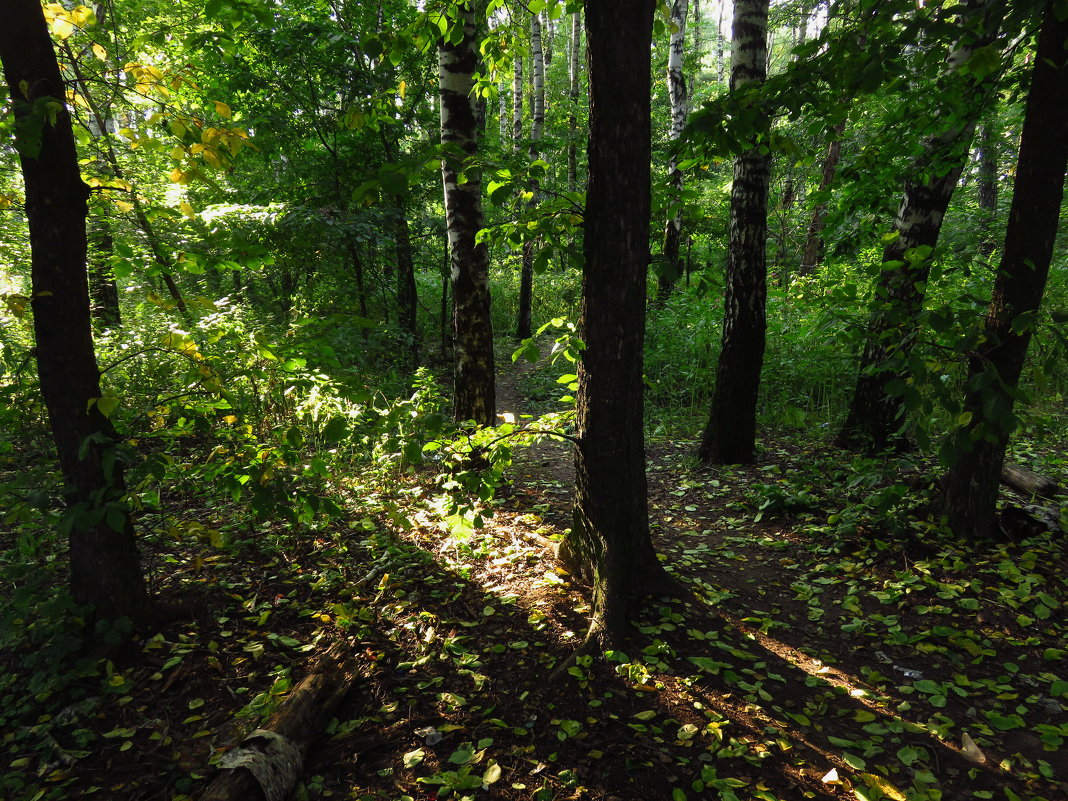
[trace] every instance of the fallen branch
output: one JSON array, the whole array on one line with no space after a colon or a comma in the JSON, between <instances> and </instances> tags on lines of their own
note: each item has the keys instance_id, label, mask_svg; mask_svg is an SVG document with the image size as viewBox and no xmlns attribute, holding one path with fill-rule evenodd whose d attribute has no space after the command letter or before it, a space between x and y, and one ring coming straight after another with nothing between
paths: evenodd
<instances>
[{"instance_id":1,"label":"fallen branch","mask_svg":"<svg viewBox=\"0 0 1068 801\"><path fill-rule=\"evenodd\" d=\"M264 725L247 736L239 747L227 753L219 763L220 770L201 797L201 801L282 801L290 794L301 773L305 756L330 719L334 709L351 688L355 678L355 659L349 644L343 641L331 646L311 671L291 692Z\"/></svg>"},{"instance_id":2,"label":"fallen branch","mask_svg":"<svg viewBox=\"0 0 1068 801\"><path fill-rule=\"evenodd\" d=\"M1001 476L1001 481L1010 487L1028 496L1035 496L1047 499L1055 499L1065 494L1065 489L1050 479L1018 465L1006 462L1002 467Z\"/></svg>"}]
</instances>

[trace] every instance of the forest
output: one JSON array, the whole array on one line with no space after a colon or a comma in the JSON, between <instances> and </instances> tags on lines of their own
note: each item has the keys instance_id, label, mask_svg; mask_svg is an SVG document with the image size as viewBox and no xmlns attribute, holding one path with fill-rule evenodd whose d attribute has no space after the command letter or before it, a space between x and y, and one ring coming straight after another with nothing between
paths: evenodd
<instances>
[{"instance_id":1,"label":"forest","mask_svg":"<svg viewBox=\"0 0 1068 801\"><path fill-rule=\"evenodd\" d=\"M1068 234L1060 224L1068 159L1068 0L4 0L0 56L0 799L476 801L831 801L1065 801L1068 790Z\"/></svg>"}]
</instances>

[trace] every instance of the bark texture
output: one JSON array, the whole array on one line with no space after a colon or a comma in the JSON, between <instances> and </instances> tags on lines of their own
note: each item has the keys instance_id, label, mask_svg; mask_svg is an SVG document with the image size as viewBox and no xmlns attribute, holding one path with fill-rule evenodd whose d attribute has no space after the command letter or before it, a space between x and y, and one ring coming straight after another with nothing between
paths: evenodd
<instances>
[{"instance_id":1,"label":"bark texture","mask_svg":"<svg viewBox=\"0 0 1068 801\"><path fill-rule=\"evenodd\" d=\"M540 157L539 147L543 132L545 116L545 60L543 52L541 20L539 14L532 14L531 19L532 89L533 112L531 123L531 135L529 149L529 156L532 161ZM516 335L517 339L526 339L532 335L533 270L534 254L534 242L528 238L523 244L517 316ZM537 184L534 185L535 196L530 202L528 208L532 210L537 207Z\"/></svg>"},{"instance_id":2,"label":"bark texture","mask_svg":"<svg viewBox=\"0 0 1068 801\"><path fill-rule=\"evenodd\" d=\"M266 773L275 780L269 783L274 797L286 798L299 778L299 770L312 745L322 736L335 708L352 688L356 675L356 663L349 644L342 642L331 647L307 675L289 694L278 709L259 730L268 734L258 736L254 731L242 746L228 755L234 763L244 762L254 765L276 756L274 768ZM199 801L257 801L268 797L261 783L248 767L236 766L221 769L201 797ZM256 751L265 756L256 756Z\"/></svg>"},{"instance_id":3,"label":"bark texture","mask_svg":"<svg viewBox=\"0 0 1068 801\"><path fill-rule=\"evenodd\" d=\"M513 151L518 152L523 134L523 105L524 93L523 70L523 57L521 53L515 56L514 62L513 83L512 130L512 137Z\"/></svg>"},{"instance_id":4,"label":"bark texture","mask_svg":"<svg viewBox=\"0 0 1068 801\"><path fill-rule=\"evenodd\" d=\"M1032 323L1041 303L1049 271L1058 224L1068 157L1068 19L1059 19L1049 3L1043 21L1028 95L1003 253L985 325L985 337L969 363L969 378L965 409L972 414L969 423L954 435L960 453L946 480L945 507L951 529L962 537L991 537L997 533L996 499L1007 443L1014 424L1014 398L1032 334Z\"/></svg>"},{"instance_id":5,"label":"bark texture","mask_svg":"<svg viewBox=\"0 0 1068 801\"><path fill-rule=\"evenodd\" d=\"M732 191L723 333L710 414L703 433L698 455L702 462L721 464L750 463L755 457L756 409L766 336L766 270L767 212L771 157L766 145L770 122L766 114L758 114L749 148L735 159ZM766 78L768 0L736 0L734 7L731 90L735 92Z\"/></svg>"},{"instance_id":6,"label":"bark texture","mask_svg":"<svg viewBox=\"0 0 1068 801\"><path fill-rule=\"evenodd\" d=\"M822 256L824 246L823 233L827 210L827 197L836 175L841 153L841 141L845 128L844 121L833 126L824 161L818 193L819 199L813 209L806 233L806 241L799 274L806 275L813 273Z\"/></svg>"},{"instance_id":7,"label":"bark texture","mask_svg":"<svg viewBox=\"0 0 1068 801\"><path fill-rule=\"evenodd\" d=\"M129 617L139 624L146 621L150 610L125 493L121 465L115 454L117 434L94 400L102 396L92 337L86 261L87 253L86 219L89 190L80 175L70 116L64 102L65 90L39 1L9 0L0 34L0 55L15 114L20 123L16 142L24 179L31 248L33 317L40 384L67 489L71 517L70 542L71 592L76 602L93 606L95 618Z\"/></svg>"},{"instance_id":8,"label":"bark texture","mask_svg":"<svg viewBox=\"0 0 1068 801\"><path fill-rule=\"evenodd\" d=\"M495 422L495 382L488 274L488 253L485 243L476 243L476 234L483 226L481 195L481 175L472 162L477 153L477 125L473 78L478 65L473 6L468 1L457 8L462 20L464 35L457 44L442 40L439 44L439 77L443 182L449 244L454 316L453 327L456 351L454 377L454 417L459 422L473 420L478 424L489 425Z\"/></svg>"},{"instance_id":9,"label":"bark texture","mask_svg":"<svg viewBox=\"0 0 1068 801\"><path fill-rule=\"evenodd\" d=\"M997 219L997 199L998 158L994 122L987 122L980 127L978 155L979 168L978 175L977 197L980 217L979 221L980 237L979 249L981 254L987 256L992 254L996 246L995 232Z\"/></svg>"},{"instance_id":10,"label":"bark texture","mask_svg":"<svg viewBox=\"0 0 1068 801\"><path fill-rule=\"evenodd\" d=\"M561 544L560 555L567 566L593 586L594 607L591 637L602 644L623 639L631 609L641 596L668 590L673 585L654 553L649 533L643 428L642 358L648 253L650 197L650 126L649 63L654 0L589 0L585 3L590 93L589 187L585 221L583 291L579 326L586 346L579 364L576 429L579 444L575 451L576 499L573 530Z\"/></svg>"},{"instance_id":11,"label":"bark texture","mask_svg":"<svg viewBox=\"0 0 1068 801\"><path fill-rule=\"evenodd\" d=\"M418 300L410 233L405 200L402 196L392 196L394 210L393 231L397 264L397 290L398 320L401 330L407 339L408 347L413 364L418 356L420 335L418 326L417 313Z\"/></svg>"},{"instance_id":12,"label":"bark texture","mask_svg":"<svg viewBox=\"0 0 1068 801\"><path fill-rule=\"evenodd\" d=\"M868 326L868 334L849 411L836 440L840 447L874 452L907 449L909 442L905 428L908 414L898 390L909 373L909 360L920 331L919 325L930 269L930 254L937 243L943 219L965 163L982 105L975 94L981 83L955 68L970 59L976 48L991 43L1001 21L993 0L974 0L965 6L965 14L978 18L981 33L956 43L947 59L948 68L939 87L946 98L945 116L954 121L944 131L925 139L923 151L911 167L894 226L894 237L886 246Z\"/></svg>"},{"instance_id":13,"label":"bark texture","mask_svg":"<svg viewBox=\"0 0 1068 801\"><path fill-rule=\"evenodd\" d=\"M689 95L684 69L684 57L688 0L673 0L671 7L671 20L672 26L669 47L667 70L667 82L671 113L669 139L675 143L681 136L689 114ZM665 226L663 252L663 264L658 275L658 301L663 302L669 297L677 280L681 274L680 247L682 236L682 194L684 182L683 172L677 168L677 156L672 152L668 168L669 191L674 202L670 203Z\"/></svg>"},{"instance_id":14,"label":"bark texture","mask_svg":"<svg viewBox=\"0 0 1068 801\"><path fill-rule=\"evenodd\" d=\"M582 27L582 16L580 11L576 11L572 16L569 57L569 85L568 96L569 100L567 165L568 187L569 191L576 191L578 186L578 148L577 119L579 99L580 79L580 62Z\"/></svg>"}]
</instances>

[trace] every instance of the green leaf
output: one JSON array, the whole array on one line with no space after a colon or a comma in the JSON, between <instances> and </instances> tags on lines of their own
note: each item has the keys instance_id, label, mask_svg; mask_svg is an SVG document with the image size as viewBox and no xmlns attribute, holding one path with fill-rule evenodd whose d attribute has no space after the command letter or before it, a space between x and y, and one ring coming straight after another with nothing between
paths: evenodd
<instances>
[{"instance_id":1,"label":"green leaf","mask_svg":"<svg viewBox=\"0 0 1068 801\"><path fill-rule=\"evenodd\" d=\"M392 170L383 172L380 176L380 181L382 188L387 194L396 195L402 195L407 191L408 185L408 178L403 172Z\"/></svg>"},{"instance_id":2,"label":"green leaf","mask_svg":"<svg viewBox=\"0 0 1068 801\"><path fill-rule=\"evenodd\" d=\"M455 751L453 753L449 758L449 763L460 765L464 765L471 761L474 755L474 753L469 744L465 744Z\"/></svg>"},{"instance_id":3,"label":"green leaf","mask_svg":"<svg viewBox=\"0 0 1068 801\"><path fill-rule=\"evenodd\" d=\"M914 763L924 754L921 749L911 746L905 746L897 751L897 757L906 767L910 767Z\"/></svg>"},{"instance_id":4,"label":"green leaf","mask_svg":"<svg viewBox=\"0 0 1068 801\"><path fill-rule=\"evenodd\" d=\"M730 668L730 664L721 662L705 657L688 657L690 661L703 671L713 674L718 674L722 668Z\"/></svg>"},{"instance_id":5,"label":"green leaf","mask_svg":"<svg viewBox=\"0 0 1068 801\"><path fill-rule=\"evenodd\" d=\"M425 753L422 747L413 751L408 752L404 754L402 760L404 767L410 769L418 765L424 761Z\"/></svg>"},{"instance_id":6,"label":"green leaf","mask_svg":"<svg viewBox=\"0 0 1068 801\"><path fill-rule=\"evenodd\" d=\"M346 418L339 415L332 417L322 432L323 439L329 444L336 444L346 437L348 427Z\"/></svg>"},{"instance_id":7,"label":"green leaf","mask_svg":"<svg viewBox=\"0 0 1068 801\"><path fill-rule=\"evenodd\" d=\"M845 753L842 757L843 761L855 770L859 771L864 770L866 766L866 762L860 757L850 753Z\"/></svg>"}]
</instances>

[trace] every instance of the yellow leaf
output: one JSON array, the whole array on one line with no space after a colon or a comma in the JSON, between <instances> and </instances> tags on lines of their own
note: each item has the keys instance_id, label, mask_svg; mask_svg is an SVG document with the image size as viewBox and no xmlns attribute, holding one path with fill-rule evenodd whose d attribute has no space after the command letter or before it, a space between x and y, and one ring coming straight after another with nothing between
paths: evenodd
<instances>
[{"instance_id":1,"label":"yellow leaf","mask_svg":"<svg viewBox=\"0 0 1068 801\"><path fill-rule=\"evenodd\" d=\"M96 24L96 15L93 9L84 5L78 5L70 13L71 18L74 23L84 28Z\"/></svg>"},{"instance_id":2,"label":"yellow leaf","mask_svg":"<svg viewBox=\"0 0 1068 801\"><path fill-rule=\"evenodd\" d=\"M134 210L134 205L128 201L115 199L115 205L120 211L127 212Z\"/></svg>"},{"instance_id":3,"label":"yellow leaf","mask_svg":"<svg viewBox=\"0 0 1068 801\"><path fill-rule=\"evenodd\" d=\"M402 80L398 87L398 92L401 99L405 99L406 93L406 81Z\"/></svg>"},{"instance_id":4,"label":"yellow leaf","mask_svg":"<svg viewBox=\"0 0 1068 801\"><path fill-rule=\"evenodd\" d=\"M51 24L51 32L58 40L65 40L73 33L74 27L70 20L66 18L56 17Z\"/></svg>"},{"instance_id":5,"label":"yellow leaf","mask_svg":"<svg viewBox=\"0 0 1068 801\"><path fill-rule=\"evenodd\" d=\"M226 119L230 119L233 114L229 105L220 101L215 101L214 105L217 115Z\"/></svg>"},{"instance_id":6,"label":"yellow leaf","mask_svg":"<svg viewBox=\"0 0 1068 801\"><path fill-rule=\"evenodd\" d=\"M186 201L181 201L180 206L180 210L183 215L190 219L194 219L196 215L192 206Z\"/></svg>"},{"instance_id":7,"label":"yellow leaf","mask_svg":"<svg viewBox=\"0 0 1068 801\"><path fill-rule=\"evenodd\" d=\"M185 158L186 153L185 149L180 146L175 145L171 150L170 153L171 158L176 161L181 161Z\"/></svg>"},{"instance_id":8,"label":"yellow leaf","mask_svg":"<svg viewBox=\"0 0 1068 801\"><path fill-rule=\"evenodd\" d=\"M183 173L181 169L175 168L170 174L170 179L172 183L183 183Z\"/></svg>"},{"instance_id":9,"label":"yellow leaf","mask_svg":"<svg viewBox=\"0 0 1068 801\"><path fill-rule=\"evenodd\" d=\"M93 44L92 49L95 56L101 61L105 61L107 57L107 53L106 49L99 44Z\"/></svg>"},{"instance_id":10,"label":"yellow leaf","mask_svg":"<svg viewBox=\"0 0 1068 801\"><path fill-rule=\"evenodd\" d=\"M906 796L892 783L886 778L876 774L868 773L861 773L857 776L864 781L870 787L875 787L887 798L893 801L907 801Z\"/></svg>"}]
</instances>

